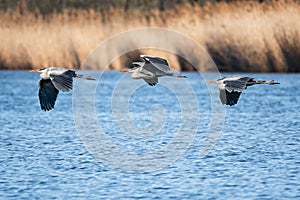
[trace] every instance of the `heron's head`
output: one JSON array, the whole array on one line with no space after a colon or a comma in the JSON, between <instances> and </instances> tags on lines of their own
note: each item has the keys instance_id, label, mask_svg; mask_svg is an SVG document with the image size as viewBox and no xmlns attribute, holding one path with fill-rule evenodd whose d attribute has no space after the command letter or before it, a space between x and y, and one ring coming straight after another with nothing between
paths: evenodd
<instances>
[{"instance_id":1,"label":"heron's head","mask_svg":"<svg viewBox=\"0 0 300 200\"><path fill-rule=\"evenodd\" d=\"M28 72L37 72L41 73L42 72L46 69L48 68L42 68L38 69L28 70Z\"/></svg>"},{"instance_id":2,"label":"heron's head","mask_svg":"<svg viewBox=\"0 0 300 200\"><path fill-rule=\"evenodd\" d=\"M118 71L123 72L133 72L133 69L121 69Z\"/></svg>"},{"instance_id":3,"label":"heron's head","mask_svg":"<svg viewBox=\"0 0 300 200\"><path fill-rule=\"evenodd\" d=\"M132 73L136 71L136 69L140 68L141 67L146 63L143 62L132 62L131 66L132 65L130 68L129 68L118 70L121 72L128 72Z\"/></svg>"}]
</instances>

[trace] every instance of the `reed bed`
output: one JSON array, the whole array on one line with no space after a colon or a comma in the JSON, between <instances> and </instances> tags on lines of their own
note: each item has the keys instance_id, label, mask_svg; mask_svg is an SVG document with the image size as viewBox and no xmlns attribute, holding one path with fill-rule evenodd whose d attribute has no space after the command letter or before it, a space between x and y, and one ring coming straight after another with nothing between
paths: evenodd
<instances>
[{"instance_id":1,"label":"reed bed","mask_svg":"<svg viewBox=\"0 0 300 200\"><path fill-rule=\"evenodd\" d=\"M300 5L292 1L274 1L267 3L260 3L252 1L239 1L241 2L207 4L203 6L187 4L181 4L172 9L161 11L157 9L151 9L147 10L135 9L128 11L118 8L111 8L103 12L97 12L93 10L71 9L65 9L60 13L52 13L46 16L35 13L17 10L13 10L0 13L0 36L1 40L0 47L0 69L21 69L38 68L52 66L71 68L79 68L82 62L97 45L112 35L139 27L161 27L173 29L189 36L202 45L222 71L269 72L300 72ZM129 61L137 57L139 53L150 54L167 58L175 69L193 70L192 66L182 58L167 52L141 49L122 56L109 66L94 65L92 69L117 69L129 65Z\"/></svg>"}]
</instances>

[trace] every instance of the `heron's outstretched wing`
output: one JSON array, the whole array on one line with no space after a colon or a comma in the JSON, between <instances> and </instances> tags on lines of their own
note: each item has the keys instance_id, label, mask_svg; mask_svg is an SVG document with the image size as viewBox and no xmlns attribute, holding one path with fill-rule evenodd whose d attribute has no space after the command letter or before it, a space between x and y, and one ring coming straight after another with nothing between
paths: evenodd
<instances>
[{"instance_id":1,"label":"heron's outstretched wing","mask_svg":"<svg viewBox=\"0 0 300 200\"><path fill-rule=\"evenodd\" d=\"M225 85L220 87L225 87L228 92L241 92L247 88L246 85L249 80L251 80L252 79L248 77L244 77L234 76L232 77L224 78L223 84Z\"/></svg>"},{"instance_id":2,"label":"heron's outstretched wing","mask_svg":"<svg viewBox=\"0 0 300 200\"><path fill-rule=\"evenodd\" d=\"M50 79L45 79L47 80L41 79L39 82L39 90L38 94L40 102L41 109L45 111L48 111L54 108L55 103L57 96L59 92L54 86Z\"/></svg>"},{"instance_id":3,"label":"heron's outstretched wing","mask_svg":"<svg viewBox=\"0 0 300 200\"><path fill-rule=\"evenodd\" d=\"M151 86L153 86L157 84L158 82L158 78L156 77L152 78L146 78L148 79L144 78L145 83L146 82Z\"/></svg>"},{"instance_id":4,"label":"heron's outstretched wing","mask_svg":"<svg viewBox=\"0 0 300 200\"><path fill-rule=\"evenodd\" d=\"M50 78L54 86L59 90L64 91L62 92L67 92L71 90L72 90L73 77L76 77L75 71L71 70L67 70L61 73L52 73L50 74Z\"/></svg>"},{"instance_id":5,"label":"heron's outstretched wing","mask_svg":"<svg viewBox=\"0 0 300 200\"><path fill-rule=\"evenodd\" d=\"M154 57L143 55L139 56L141 57L145 60L146 64L142 67L149 71L153 70L153 69L150 68L155 68L154 70L158 70L164 73L171 73L170 70L169 64L168 64L167 60L158 57Z\"/></svg>"},{"instance_id":6,"label":"heron's outstretched wing","mask_svg":"<svg viewBox=\"0 0 300 200\"><path fill-rule=\"evenodd\" d=\"M223 79L222 83L219 84L219 88L220 92L219 96L222 103L223 104L229 105L231 106L237 104L239 98L241 94L247 87L247 82L252 79L248 77L235 76L231 76L233 77L229 77L223 78Z\"/></svg>"},{"instance_id":7,"label":"heron's outstretched wing","mask_svg":"<svg viewBox=\"0 0 300 200\"><path fill-rule=\"evenodd\" d=\"M142 58L147 62L155 63L159 64L163 64L168 66L168 64L167 60L166 60L162 58L150 56L144 55L140 55L141 59Z\"/></svg>"},{"instance_id":8,"label":"heron's outstretched wing","mask_svg":"<svg viewBox=\"0 0 300 200\"><path fill-rule=\"evenodd\" d=\"M141 67L146 63L142 62L132 62L132 65L131 69L136 69Z\"/></svg>"},{"instance_id":9,"label":"heron's outstretched wing","mask_svg":"<svg viewBox=\"0 0 300 200\"><path fill-rule=\"evenodd\" d=\"M219 96L221 101L223 105L226 104L224 105L229 105L231 106L237 104L239 98L241 94L241 92L237 92L233 91L234 92L228 92L228 91L224 89L220 89L220 91Z\"/></svg>"}]
</instances>

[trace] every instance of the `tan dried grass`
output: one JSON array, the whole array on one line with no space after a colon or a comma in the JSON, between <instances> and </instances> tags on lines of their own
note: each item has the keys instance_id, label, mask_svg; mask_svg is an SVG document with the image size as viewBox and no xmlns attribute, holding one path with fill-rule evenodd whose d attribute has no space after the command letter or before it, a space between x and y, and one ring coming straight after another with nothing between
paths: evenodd
<instances>
[{"instance_id":1,"label":"tan dried grass","mask_svg":"<svg viewBox=\"0 0 300 200\"><path fill-rule=\"evenodd\" d=\"M209 53L222 70L227 71L270 72L300 72L300 66L300 39L300 5L291 1L263 3L240 1L242 2L229 3L207 4L203 7L195 6L188 4L178 6L174 9L161 12L155 9L147 11L137 10L132 10L128 13L120 9L109 9L106 13L101 13L90 10L64 10L63 14L54 13L45 17L28 12L22 14L18 11L0 13L0 35L1 39L0 48L0 69L21 69L36 68L52 66L72 68L77 68L86 57L90 51L107 38L115 34L138 27L167 27L186 34L202 45ZM155 55L167 58L176 69L183 68L180 58L175 59L173 55L159 52ZM112 64L109 69L117 69L124 66L127 61L123 59ZM153 53L153 51L142 51L138 53ZM107 66L95 66L95 68L102 69ZM189 65L183 69L193 69Z\"/></svg>"}]
</instances>

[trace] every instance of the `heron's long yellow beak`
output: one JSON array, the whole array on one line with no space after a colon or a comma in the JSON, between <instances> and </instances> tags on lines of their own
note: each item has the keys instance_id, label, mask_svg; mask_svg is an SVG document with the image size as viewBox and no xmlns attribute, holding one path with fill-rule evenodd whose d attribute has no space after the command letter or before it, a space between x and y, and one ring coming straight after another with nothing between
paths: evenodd
<instances>
[{"instance_id":1,"label":"heron's long yellow beak","mask_svg":"<svg viewBox=\"0 0 300 200\"><path fill-rule=\"evenodd\" d=\"M36 69L32 69L34 70L28 70L28 72L38 72L38 70Z\"/></svg>"},{"instance_id":2,"label":"heron's long yellow beak","mask_svg":"<svg viewBox=\"0 0 300 200\"><path fill-rule=\"evenodd\" d=\"M278 82L276 82L272 80L273 81L271 81L267 83L271 85L276 84L281 84Z\"/></svg>"},{"instance_id":3,"label":"heron's long yellow beak","mask_svg":"<svg viewBox=\"0 0 300 200\"><path fill-rule=\"evenodd\" d=\"M121 69L118 71L123 72L129 72L129 69Z\"/></svg>"},{"instance_id":4,"label":"heron's long yellow beak","mask_svg":"<svg viewBox=\"0 0 300 200\"><path fill-rule=\"evenodd\" d=\"M206 83L216 83L218 81L214 80L206 80Z\"/></svg>"}]
</instances>

